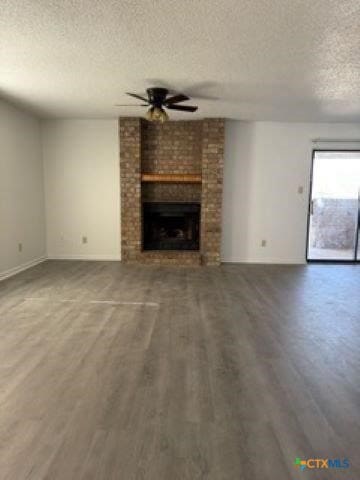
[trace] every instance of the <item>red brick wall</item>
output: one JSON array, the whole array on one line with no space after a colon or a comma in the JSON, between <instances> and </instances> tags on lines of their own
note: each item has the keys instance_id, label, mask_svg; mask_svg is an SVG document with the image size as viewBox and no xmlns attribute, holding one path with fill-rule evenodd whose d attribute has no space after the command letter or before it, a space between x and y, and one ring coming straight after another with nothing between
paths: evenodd
<instances>
[{"instance_id":1,"label":"red brick wall","mask_svg":"<svg viewBox=\"0 0 360 480\"><path fill-rule=\"evenodd\" d=\"M225 125L223 119L204 119L203 124L202 149L202 190L201 213L201 248L203 255L203 262L208 265L215 265L220 264L221 229L222 189L223 180L224 150L224 141Z\"/></svg>"},{"instance_id":2,"label":"red brick wall","mask_svg":"<svg viewBox=\"0 0 360 480\"><path fill-rule=\"evenodd\" d=\"M201 184L154 183L146 183L142 185L142 201L163 202L201 202Z\"/></svg>"},{"instance_id":3,"label":"red brick wall","mask_svg":"<svg viewBox=\"0 0 360 480\"><path fill-rule=\"evenodd\" d=\"M122 118L119 124L120 156L121 205L121 242L122 260L125 262L132 262L137 261L141 250L141 120L138 118Z\"/></svg>"},{"instance_id":4,"label":"red brick wall","mask_svg":"<svg viewBox=\"0 0 360 480\"><path fill-rule=\"evenodd\" d=\"M201 151L202 121L170 121L163 124L144 121L142 129L142 172L147 173L201 173Z\"/></svg>"},{"instance_id":5,"label":"red brick wall","mask_svg":"<svg viewBox=\"0 0 360 480\"><path fill-rule=\"evenodd\" d=\"M187 264L195 264L216 265L220 263L221 216L224 140L224 121L220 119L207 119L200 121L171 121L164 124L148 122L142 119L132 118L120 118L120 154L121 188L122 260L128 262ZM153 252L141 252L141 201L172 201L201 202L201 247L200 252ZM141 173L202 173L202 184L145 183L141 186Z\"/></svg>"}]
</instances>

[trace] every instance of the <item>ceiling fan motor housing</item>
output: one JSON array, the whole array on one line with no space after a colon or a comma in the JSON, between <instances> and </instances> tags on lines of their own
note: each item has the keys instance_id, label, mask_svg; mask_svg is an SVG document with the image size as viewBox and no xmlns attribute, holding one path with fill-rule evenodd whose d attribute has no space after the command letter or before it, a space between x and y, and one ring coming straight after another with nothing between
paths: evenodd
<instances>
[{"instance_id":1,"label":"ceiling fan motor housing","mask_svg":"<svg viewBox=\"0 0 360 480\"><path fill-rule=\"evenodd\" d=\"M167 97L169 92L167 88L153 87L146 90L147 95L147 99L142 96L135 93L126 92L128 95L144 102L141 106L150 107L147 113L148 120L153 121L164 121L169 119L165 109L189 112L195 112L198 107L190 105L177 105L180 103L189 100L190 98L183 94L179 93L169 97Z\"/></svg>"},{"instance_id":2,"label":"ceiling fan motor housing","mask_svg":"<svg viewBox=\"0 0 360 480\"><path fill-rule=\"evenodd\" d=\"M168 93L168 90L164 88L148 88L147 91L149 102L152 106L159 108L162 108L164 102Z\"/></svg>"}]
</instances>

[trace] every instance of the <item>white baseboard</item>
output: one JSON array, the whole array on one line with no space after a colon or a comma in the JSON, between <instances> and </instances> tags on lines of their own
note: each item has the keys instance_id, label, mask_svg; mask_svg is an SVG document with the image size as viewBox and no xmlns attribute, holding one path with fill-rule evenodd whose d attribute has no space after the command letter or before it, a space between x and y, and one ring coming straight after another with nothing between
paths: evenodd
<instances>
[{"instance_id":1,"label":"white baseboard","mask_svg":"<svg viewBox=\"0 0 360 480\"><path fill-rule=\"evenodd\" d=\"M48 258L45 256L38 258L20 265L7 270L3 272L0 272L0 281L6 279L19 273L32 267L45 261Z\"/></svg>"},{"instance_id":2,"label":"white baseboard","mask_svg":"<svg viewBox=\"0 0 360 480\"><path fill-rule=\"evenodd\" d=\"M222 260L222 263L227 264L225 263L234 264L274 264L279 265L277 264L292 265L302 265L306 264L306 261L297 261L285 259L276 258L260 259L262 260L256 259L238 259L234 258L236 259L230 259Z\"/></svg>"},{"instance_id":3,"label":"white baseboard","mask_svg":"<svg viewBox=\"0 0 360 480\"><path fill-rule=\"evenodd\" d=\"M72 260L95 261L120 261L121 259L120 255L116 256L110 255L84 255L62 254L49 254L47 258L50 260Z\"/></svg>"}]
</instances>

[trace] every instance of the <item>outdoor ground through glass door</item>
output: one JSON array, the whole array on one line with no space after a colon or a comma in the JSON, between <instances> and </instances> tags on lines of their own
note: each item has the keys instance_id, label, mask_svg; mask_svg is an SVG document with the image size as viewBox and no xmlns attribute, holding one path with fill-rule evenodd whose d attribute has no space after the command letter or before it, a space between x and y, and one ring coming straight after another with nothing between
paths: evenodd
<instances>
[{"instance_id":1,"label":"outdoor ground through glass door","mask_svg":"<svg viewBox=\"0 0 360 480\"><path fill-rule=\"evenodd\" d=\"M309 220L307 254L307 260L346 261L352 261L360 259L359 237L359 200L360 178L360 151L355 152L337 151L315 151L313 159L311 194L309 210Z\"/></svg>"}]
</instances>

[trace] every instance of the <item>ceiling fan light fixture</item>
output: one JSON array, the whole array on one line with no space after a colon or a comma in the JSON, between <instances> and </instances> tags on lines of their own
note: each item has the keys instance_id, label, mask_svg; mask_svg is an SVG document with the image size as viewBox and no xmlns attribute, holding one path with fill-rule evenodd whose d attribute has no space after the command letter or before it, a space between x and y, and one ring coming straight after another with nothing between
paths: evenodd
<instances>
[{"instance_id":1,"label":"ceiling fan light fixture","mask_svg":"<svg viewBox=\"0 0 360 480\"><path fill-rule=\"evenodd\" d=\"M163 124L164 122L169 120L169 116L168 115L164 109L161 109L161 116L160 120Z\"/></svg>"},{"instance_id":2,"label":"ceiling fan light fixture","mask_svg":"<svg viewBox=\"0 0 360 480\"><path fill-rule=\"evenodd\" d=\"M146 114L146 119L149 121L153 121L153 110L154 108L153 107L149 108L149 109Z\"/></svg>"},{"instance_id":3,"label":"ceiling fan light fixture","mask_svg":"<svg viewBox=\"0 0 360 480\"><path fill-rule=\"evenodd\" d=\"M147 120L155 122L162 122L162 123L168 120L169 118L165 110L159 107L151 107L148 111L146 115Z\"/></svg>"},{"instance_id":4,"label":"ceiling fan light fixture","mask_svg":"<svg viewBox=\"0 0 360 480\"><path fill-rule=\"evenodd\" d=\"M168 96L169 92L166 88L156 87L146 89L147 99L143 96L133 93L127 92L128 95L142 101L143 103L138 106L149 107L146 113L147 120L153 122L165 122L169 120L169 117L165 109L187 112L195 112L198 108L197 106L189 105L178 105L181 103L190 99L189 97L181 93L176 94L172 96ZM116 105L119 106L129 106L127 105ZM135 104L130 106L136 106Z\"/></svg>"}]
</instances>

